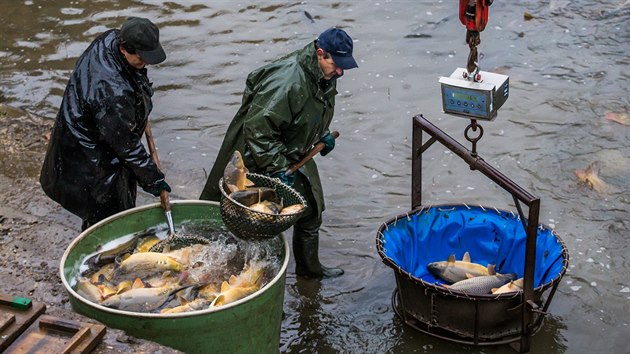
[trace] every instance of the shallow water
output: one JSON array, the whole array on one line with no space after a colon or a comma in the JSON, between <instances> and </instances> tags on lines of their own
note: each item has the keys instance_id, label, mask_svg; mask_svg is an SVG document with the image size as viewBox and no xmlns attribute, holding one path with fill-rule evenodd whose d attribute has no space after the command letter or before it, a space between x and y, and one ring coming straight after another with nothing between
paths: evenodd
<instances>
[{"instance_id":1,"label":"shallow water","mask_svg":"<svg viewBox=\"0 0 630 354\"><path fill-rule=\"evenodd\" d=\"M0 0L0 101L53 119L75 60L98 33L121 24L130 15L148 16L160 25L162 41L169 59L148 71L156 89L151 120L160 159L176 199L197 199L218 151L225 129L239 106L247 72L303 45L329 26L342 26L354 38L359 69L348 71L339 82L340 93L332 128L341 132L335 151L326 157L317 157L327 200L320 255L324 264L343 266L347 274L338 279L317 281L296 278L289 264L280 350L284 352L429 352L513 352L506 346L476 348L447 342L415 332L395 316L390 303L395 284L393 271L382 263L375 247L376 230L383 222L410 209L411 163L411 117L420 113L464 145L463 132L469 121L442 114L438 79L465 65L468 54L464 28L458 20L456 3L444 1L301 2L167 1L24 1ZM571 264L555 295L542 330L532 338L532 352L583 353L627 351L630 311L629 217L630 127L604 119L606 112L628 112L630 105L627 90L630 79L630 2L606 0L602 2L553 0L512 2L496 1L490 9L490 22L481 36L481 69L510 75L511 95L493 122L481 122L485 133L477 148L482 157L519 185L541 198L541 221L555 230L568 246ZM469 168L437 143L423 155L423 204L464 203L514 209L512 199L502 189ZM592 161L601 161L600 177L613 187L602 195L579 184L573 171L586 168ZM139 204L156 201L142 194ZM523 20L526 12L534 16L530 21Z\"/></svg>"}]
</instances>

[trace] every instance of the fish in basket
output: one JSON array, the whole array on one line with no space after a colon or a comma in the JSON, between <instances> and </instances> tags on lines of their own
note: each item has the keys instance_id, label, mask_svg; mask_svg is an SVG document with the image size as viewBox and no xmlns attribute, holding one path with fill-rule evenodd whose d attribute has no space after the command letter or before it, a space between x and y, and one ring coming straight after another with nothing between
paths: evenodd
<instances>
[{"instance_id":1,"label":"fish in basket","mask_svg":"<svg viewBox=\"0 0 630 354\"><path fill-rule=\"evenodd\" d=\"M240 152L236 150L224 171L224 177L219 180L219 188L222 194L221 203L221 216L224 223L231 232L236 236L243 239L262 239L275 237L295 224L306 207L306 201L296 190L284 184L278 179L259 174L250 173L244 165Z\"/></svg>"}]
</instances>

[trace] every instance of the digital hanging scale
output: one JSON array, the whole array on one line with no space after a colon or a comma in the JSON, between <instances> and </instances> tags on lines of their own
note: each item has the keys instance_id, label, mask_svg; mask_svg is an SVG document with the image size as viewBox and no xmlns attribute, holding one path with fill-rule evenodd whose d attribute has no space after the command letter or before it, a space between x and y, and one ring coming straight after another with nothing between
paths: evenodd
<instances>
[{"instance_id":1,"label":"digital hanging scale","mask_svg":"<svg viewBox=\"0 0 630 354\"><path fill-rule=\"evenodd\" d=\"M445 113L470 119L486 120L490 121L496 118L498 109L502 106L507 99L509 94L509 76L483 71L479 71L477 77L481 76L481 82L476 82L472 80L472 75L468 75L466 69L462 68L458 68L448 77L440 77L443 109Z\"/></svg>"}]
</instances>

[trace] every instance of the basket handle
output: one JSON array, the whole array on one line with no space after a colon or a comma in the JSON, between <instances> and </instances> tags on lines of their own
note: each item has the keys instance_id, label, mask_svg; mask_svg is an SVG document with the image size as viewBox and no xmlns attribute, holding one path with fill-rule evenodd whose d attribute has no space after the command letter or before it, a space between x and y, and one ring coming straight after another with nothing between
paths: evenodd
<instances>
[{"instance_id":1,"label":"basket handle","mask_svg":"<svg viewBox=\"0 0 630 354\"><path fill-rule=\"evenodd\" d=\"M145 132L147 143L149 149L150 155L153 161L156 165L158 169L161 169L160 163L153 137L151 129L149 122L148 121L145 128ZM160 197L161 205L165 212L170 212L171 208L168 191L164 190L160 190Z\"/></svg>"},{"instance_id":2,"label":"basket handle","mask_svg":"<svg viewBox=\"0 0 630 354\"><path fill-rule=\"evenodd\" d=\"M326 145L322 142L318 142L308 153L308 154L297 163L290 166L288 170L285 172L285 176L289 176L296 172L300 168L307 162L320 152ZM339 136L339 131L334 131L330 133L336 140Z\"/></svg>"}]
</instances>

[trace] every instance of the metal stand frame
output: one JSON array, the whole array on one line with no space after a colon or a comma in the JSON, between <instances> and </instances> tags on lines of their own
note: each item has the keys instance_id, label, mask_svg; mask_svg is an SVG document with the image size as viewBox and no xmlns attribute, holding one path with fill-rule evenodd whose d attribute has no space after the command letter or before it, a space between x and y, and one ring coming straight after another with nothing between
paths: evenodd
<instances>
[{"instance_id":1,"label":"metal stand frame","mask_svg":"<svg viewBox=\"0 0 630 354\"><path fill-rule=\"evenodd\" d=\"M437 141L460 157L470 166L471 170L478 170L505 190L512 195L514 201L527 235L525 255L524 282L522 301L522 323L520 340L510 344L513 348L522 353L529 352L531 337L536 327L533 312L542 312L546 310L557 287L557 283L553 287L543 310L538 310L539 306L534 301L534 289L533 285L535 266L537 227L539 223L540 198L534 196L509 179L477 155L476 148L471 151L431 123L423 115L413 116L412 167L412 210L422 207L422 189L421 185L422 179L422 155L424 151ZM520 202L529 207L528 218L524 217ZM422 145L423 131L431 136L426 143ZM473 121L473 131L477 123ZM539 316L541 321L543 316Z\"/></svg>"}]
</instances>

